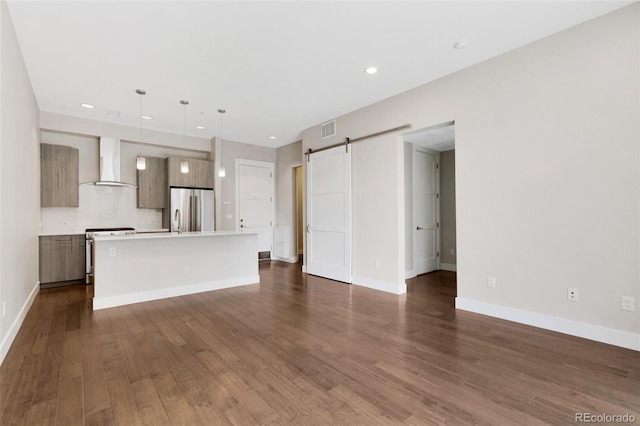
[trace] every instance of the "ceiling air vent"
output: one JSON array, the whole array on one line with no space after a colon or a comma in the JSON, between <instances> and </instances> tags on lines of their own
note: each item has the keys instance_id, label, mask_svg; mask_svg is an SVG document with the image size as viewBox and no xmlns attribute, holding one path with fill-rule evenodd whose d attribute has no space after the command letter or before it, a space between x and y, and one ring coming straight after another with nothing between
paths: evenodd
<instances>
[{"instance_id":1,"label":"ceiling air vent","mask_svg":"<svg viewBox=\"0 0 640 426\"><path fill-rule=\"evenodd\" d=\"M321 139L324 139L335 135L336 133L336 124L335 120L332 120L332 121L325 123L321 125Z\"/></svg>"}]
</instances>

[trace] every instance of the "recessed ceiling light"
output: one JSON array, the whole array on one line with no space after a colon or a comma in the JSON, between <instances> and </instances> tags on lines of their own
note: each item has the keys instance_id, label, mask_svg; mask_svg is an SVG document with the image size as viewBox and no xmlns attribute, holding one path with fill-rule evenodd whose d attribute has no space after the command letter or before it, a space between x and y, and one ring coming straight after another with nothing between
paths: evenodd
<instances>
[{"instance_id":1,"label":"recessed ceiling light","mask_svg":"<svg viewBox=\"0 0 640 426\"><path fill-rule=\"evenodd\" d=\"M141 118L147 120L152 120L153 118L153 117L146 115L142 115Z\"/></svg>"},{"instance_id":2,"label":"recessed ceiling light","mask_svg":"<svg viewBox=\"0 0 640 426\"><path fill-rule=\"evenodd\" d=\"M368 74L373 74L377 73L378 69L377 68L372 66L373 67L370 67L366 68L365 72Z\"/></svg>"},{"instance_id":3,"label":"recessed ceiling light","mask_svg":"<svg viewBox=\"0 0 640 426\"><path fill-rule=\"evenodd\" d=\"M81 106L88 109L93 109L94 107L94 105L86 103L81 103Z\"/></svg>"},{"instance_id":4,"label":"recessed ceiling light","mask_svg":"<svg viewBox=\"0 0 640 426\"><path fill-rule=\"evenodd\" d=\"M196 129L202 130L206 128L205 126L199 125L195 127L197 128Z\"/></svg>"},{"instance_id":5,"label":"recessed ceiling light","mask_svg":"<svg viewBox=\"0 0 640 426\"><path fill-rule=\"evenodd\" d=\"M275 140L278 138L275 136L269 136L268 138L271 140Z\"/></svg>"},{"instance_id":6,"label":"recessed ceiling light","mask_svg":"<svg viewBox=\"0 0 640 426\"><path fill-rule=\"evenodd\" d=\"M468 40L466 39L462 39L458 41L452 46L456 49L461 50L467 47L468 45Z\"/></svg>"}]
</instances>

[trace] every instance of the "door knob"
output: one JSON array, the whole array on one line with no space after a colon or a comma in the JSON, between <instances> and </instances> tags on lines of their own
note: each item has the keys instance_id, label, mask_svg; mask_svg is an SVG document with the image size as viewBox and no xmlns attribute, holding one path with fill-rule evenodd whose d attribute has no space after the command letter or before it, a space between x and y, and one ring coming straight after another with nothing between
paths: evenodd
<instances>
[{"instance_id":1,"label":"door knob","mask_svg":"<svg viewBox=\"0 0 640 426\"><path fill-rule=\"evenodd\" d=\"M416 230L423 230L424 228L418 226L417 225Z\"/></svg>"}]
</instances>

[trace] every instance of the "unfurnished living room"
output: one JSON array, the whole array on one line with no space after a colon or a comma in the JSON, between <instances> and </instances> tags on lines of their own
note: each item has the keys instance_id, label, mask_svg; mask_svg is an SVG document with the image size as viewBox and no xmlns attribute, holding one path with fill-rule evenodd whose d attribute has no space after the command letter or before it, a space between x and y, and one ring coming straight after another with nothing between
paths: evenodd
<instances>
[{"instance_id":1,"label":"unfurnished living room","mask_svg":"<svg viewBox=\"0 0 640 426\"><path fill-rule=\"evenodd\" d=\"M0 0L0 425L492 425L639 424L640 418L640 1L120 1Z\"/></svg>"}]
</instances>

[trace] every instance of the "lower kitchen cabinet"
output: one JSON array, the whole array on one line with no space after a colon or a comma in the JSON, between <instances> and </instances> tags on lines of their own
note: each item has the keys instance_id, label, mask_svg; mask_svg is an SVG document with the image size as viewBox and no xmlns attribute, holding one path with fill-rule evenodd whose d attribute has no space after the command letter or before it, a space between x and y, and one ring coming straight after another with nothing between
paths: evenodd
<instances>
[{"instance_id":1,"label":"lower kitchen cabinet","mask_svg":"<svg viewBox=\"0 0 640 426\"><path fill-rule=\"evenodd\" d=\"M39 248L40 283L46 285L54 283L57 285L67 284L64 282L79 280L84 281L85 275L85 234L79 235L41 236Z\"/></svg>"}]
</instances>

